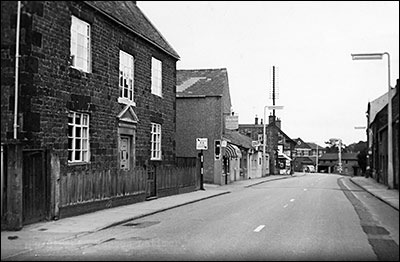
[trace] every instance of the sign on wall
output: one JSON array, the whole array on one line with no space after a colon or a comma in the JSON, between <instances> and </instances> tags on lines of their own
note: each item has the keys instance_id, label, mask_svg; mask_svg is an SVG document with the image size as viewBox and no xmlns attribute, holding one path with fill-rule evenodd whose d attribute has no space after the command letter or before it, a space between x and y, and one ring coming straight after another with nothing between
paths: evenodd
<instances>
[{"instance_id":1,"label":"sign on wall","mask_svg":"<svg viewBox=\"0 0 400 262\"><path fill-rule=\"evenodd\" d=\"M225 119L225 128L231 130L235 130L239 128L238 123L238 116L236 115L229 115L231 116L226 116Z\"/></svg>"}]
</instances>

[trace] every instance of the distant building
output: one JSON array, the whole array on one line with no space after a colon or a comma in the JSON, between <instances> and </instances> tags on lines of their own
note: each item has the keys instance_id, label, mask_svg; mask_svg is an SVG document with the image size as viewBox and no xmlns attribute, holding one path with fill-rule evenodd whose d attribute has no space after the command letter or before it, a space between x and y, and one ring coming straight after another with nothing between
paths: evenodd
<instances>
[{"instance_id":1,"label":"distant building","mask_svg":"<svg viewBox=\"0 0 400 262\"><path fill-rule=\"evenodd\" d=\"M265 170L263 171L263 175L280 174L290 174L294 172L293 161L293 153L296 142L293 140L281 130L281 120L270 115L268 120L268 124L266 124L266 142L265 140L266 149ZM263 142L263 123L258 123L258 116L255 119L255 124L239 124L239 132L252 138L252 140L261 144L261 149Z\"/></svg>"},{"instance_id":2,"label":"distant building","mask_svg":"<svg viewBox=\"0 0 400 262\"><path fill-rule=\"evenodd\" d=\"M226 125L226 118L232 116L231 111L231 100L229 88L228 75L226 68L220 68L216 69L177 70L177 77L176 108L176 156L189 157L197 157L200 151L196 149L196 138L206 138L208 142L208 150L203 150L204 160L204 182L221 185L229 183L240 177L241 170L248 168L241 160L243 156L237 139L232 139L225 135L229 131ZM235 125L230 122L229 125ZM247 145L241 148L247 148Z\"/></svg>"},{"instance_id":3,"label":"distant building","mask_svg":"<svg viewBox=\"0 0 400 262\"><path fill-rule=\"evenodd\" d=\"M328 173L335 173L339 174L355 176L360 175L361 171L358 164L358 156L357 158L358 153L341 153L342 172L339 172L339 153L326 153L318 159L318 168L319 172Z\"/></svg>"}]
</instances>

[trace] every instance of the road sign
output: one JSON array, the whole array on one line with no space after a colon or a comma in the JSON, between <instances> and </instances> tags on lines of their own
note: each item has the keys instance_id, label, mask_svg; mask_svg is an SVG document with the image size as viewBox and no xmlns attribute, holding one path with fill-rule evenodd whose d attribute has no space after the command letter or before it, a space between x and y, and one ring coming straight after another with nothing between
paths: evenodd
<instances>
[{"instance_id":1,"label":"road sign","mask_svg":"<svg viewBox=\"0 0 400 262\"><path fill-rule=\"evenodd\" d=\"M208 139L206 138L196 138L196 149L199 150L207 150L208 148Z\"/></svg>"}]
</instances>

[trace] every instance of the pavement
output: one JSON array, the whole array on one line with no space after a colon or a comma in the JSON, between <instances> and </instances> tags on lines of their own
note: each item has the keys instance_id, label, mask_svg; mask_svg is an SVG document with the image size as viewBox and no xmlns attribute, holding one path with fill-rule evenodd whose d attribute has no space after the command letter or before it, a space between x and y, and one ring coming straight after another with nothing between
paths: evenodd
<instances>
[{"instance_id":1,"label":"pavement","mask_svg":"<svg viewBox=\"0 0 400 262\"><path fill-rule=\"evenodd\" d=\"M19 231L1 231L1 260L8 259L22 253L31 251L50 242L65 240L88 234L146 216L184 205L230 193L236 190L279 179L287 179L307 175L299 172L292 176L288 175L273 175L265 177L236 181L230 184L221 186L210 184L204 184L204 190L200 190L192 192L164 197L142 202L106 209L86 214L61 219L54 221L47 221L26 225ZM386 186L378 183L372 178L358 177L351 177L350 181L357 185L399 211L399 191L395 189L390 189Z\"/></svg>"}]
</instances>

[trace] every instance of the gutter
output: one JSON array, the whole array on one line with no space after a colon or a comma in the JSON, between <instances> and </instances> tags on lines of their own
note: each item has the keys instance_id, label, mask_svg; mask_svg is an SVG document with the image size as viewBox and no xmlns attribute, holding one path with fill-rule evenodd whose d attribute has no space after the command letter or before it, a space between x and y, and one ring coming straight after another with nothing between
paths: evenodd
<instances>
[{"instance_id":1,"label":"gutter","mask_svg":"<svg viewBox=\"0 0 400 262\"><path fill-rule=\"evenodd\" d=\"M18 76L19 70L19 60L20 54L19 56L19 52L20 24L20 17L21 1L18 1L17 19L16 34L16 43L15 64L15 92L14 113L14 126L13 124L14 132L14 139L17 139L17 133L18 123L17 125L18 117L18 80L19 74Z\"/></svg>"}]
</instances>

